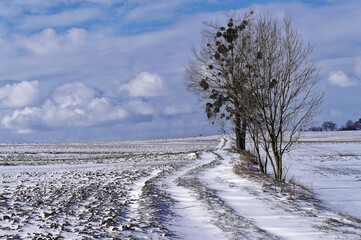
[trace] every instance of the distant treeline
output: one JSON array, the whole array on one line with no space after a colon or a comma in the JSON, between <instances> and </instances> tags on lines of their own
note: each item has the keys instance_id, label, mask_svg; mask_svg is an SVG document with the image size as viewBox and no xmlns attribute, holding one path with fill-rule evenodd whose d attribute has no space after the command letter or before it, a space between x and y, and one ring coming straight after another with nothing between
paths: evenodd
<instances>
[{"instance_id":1,"label":"distant treeline","mask_svg":"<svg viewBox=\"0 0 361 240\"><path fill-rule=\"evenodd\" d=\"M361 118L355 122L351 120L346 121L345 125L343 125L339 128L337 128L337 124L331 121L327 121L322 124L322 126L314 126L308 129L308 131L346 131L361 130Z\"/></svg>"}]
</instances>

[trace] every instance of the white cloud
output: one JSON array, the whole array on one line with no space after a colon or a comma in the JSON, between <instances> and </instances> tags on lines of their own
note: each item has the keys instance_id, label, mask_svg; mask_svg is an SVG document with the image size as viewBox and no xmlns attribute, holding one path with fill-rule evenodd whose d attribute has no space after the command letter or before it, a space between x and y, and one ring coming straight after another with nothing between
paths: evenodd
<instances>
[{"instance_id":1,"label":"white cloud","mask_svg":"<svg viewBox=\"0 0 361 240\"><path fill-rule=\"evenodd\" d=\"M41 114L41 109L35 107L31 108L29 107L24 108L26 109L20 110L15 110L12 116L5 116L1 121L2 128L3 127L12 130L14 130L19 133L24 134L30 133L34 131L32 129L34 126L33 122L38 122L38 118Z\"/></svg>"},{"instance_id":2,"label":"white cloud","mask_svg":"<svg viewBox=\"0 0 361 240\"><path fill-rule=\"evenodd\" d=\"M31 105L35 103L39 100L39 94L40 94L38 81L33 81L31 82L27 81L23 81L23 82L12 84L8 84L3 87L0 88L0 107L3 108L10 108L23 107Z\"/></svg>"},{"instance_id":3,"label":"white cloud","mask_svg":"<svg viewBox=\"0 0 361 240\"><path fill-rule=\"evenodd\" d=\"M330 113L331 117L338 117L343 115L343 113L337 110L333 109L332 109Z\"/></svg>"},{"instance_id":4,"label":"white cloud","mask_svg":"<svg viewBox=\"0 0 361 240\"><path fill-rule=\"evenodd\" d=\"M62 85L56 89L51 99L49 99L40 107L27 107L22 110L16 110L13 113L2 118L1 123L2 127L16 131L19 133L28 133L38 128L74 127L85 127L103 125L113 122L121 121L129 115L124 109L119 106L112 104L108 98L96 96L94 90L86 86L83 83L75 82Z\"/></svg>"},{"instance_id":5,"label":"white cloud","mask_svg":"<svg viewBox=\"0 0 361 240\"><path fill-rule=\"evenodd\" d=\"M166 95L166 90L163 81L160 77L159 75L150 73L148 72L142 72L135 77L137 78L132 79L129 83L121 85L119 88L119 91L127 90L132 97L154 97L159 96Z\"/></svg>"},{"instance_id":6,"label":"white cloud","mask_svg":"<svg viewBox=\"0 0 361 240\"><path fill-rule=\"evenodd\" d=\"M354 70L356 75L361 78L361 59L359 59L361 58L357 59L356 64Z\"/></svg>"},{"instance_id":7,"label":"white cloud","mask_svg":"<svg viewBox=\"0 0 361 240\"><path fill-rule=\"evenodd\" d=\"M47 15L42 15L28 16L22 21L23 23L19 28L26 29L38 29L50 27L68 26L81 23L98 17L101 15L101 11L99 9L91 8L84 8L82 9L75 9L67 10L57 14Z\"/></svg>"},{"instance_id":8,"label":"white cloud","mask_svg":"<svg viewBox=\"0 0 361 240\"><path fill-rule=\"evenodd\" d=\"M52 96L53 101L62 108L65 108L69 106L76 106L78 105L83 106L92 101L93 97L94 99L95 92L94 90L84 85L83 83L79 82L75 82L71 83L68 83L63 85L56 88Z\"/></svg>"},{"instance_id":9,"label":"white cloud","mask_svg":"<svg viewBox=\"0 0 361 240\"><path fill-rule=\"evenodd\" d=\"M162 114L170 116L176 115L183 114L191 113L193 110L191 106L189 105L183 105L181 106L168 106L163 110Z\"/></svg>"},{"instance_id":10,"label":"white cloud","mask_svg":"<svg viewBox=\"0 0 361 240\"><path fill-rule=\"evenodd\" d=\"M329 82L333 85L339 86L343 88L347 87L356 86L357 84L358 83L349 79L349 78L344 72L340 71L334 71L330 73L328 78Z\"/></svg>"},{"instance_id":11,"label":"white cloud","mask_svg":"<svg viewBox=\"0 0 361 240\"><path fill-rule=\"evenodd\" d=\"M158 1L149 1L147 2L141 1L141 5L136 7L131 10L126 11L126 14L125 19L128 21L136 21L140 22L145 21L151 21L165 19L171 19L173 15L173 11L182 4L182 1L178 0L179 1L162 1L156 0Z\"/></svg>"},{"instance_id":12,"label":"white cloud","mask_svg":"<svg viewBox=\"0 0 361 240\"><path fill-rule=\"evenodd\" d=\"M110 104L109 100L103 97L99 98L94 98L88 103L84 105L69 105L65 107L60 106L51 101L47 101L42 107L42 111L44 115L41 117L45 126L52 127L50 128L67 126L74 127L88 127L92 126L105 125L109 122L118 121L125 119L128 115L126 111L120 107Z\"/></svg>"},{"instance_id":13,"label":"white cloud","mask_svg":"<svg viewBox=\"0 0 361 240\"><path fill-rule=\"evenodd\" d=\"M128 108L133 112L137 114L146 115L152 115L154 113L154 109L153 108L149 103L140 101L132 101L128 103Z\"/></svg>"},{"instance_id":14,"label":"white cloud","mask_svg":"<svg viewBox=\"0 0 361 240\"><path fill-rule=\"evenodd\" d=\"M63 34L57 34L54 29L48 28L42 31L38 34L32 36L28 38L21 39L20 44L33 53L37 55L48 55L61 53L66 52L71 52L77 50L86 39L87 34L85 30L77 28L72 28Z\"/></svg>"}]
</instances>

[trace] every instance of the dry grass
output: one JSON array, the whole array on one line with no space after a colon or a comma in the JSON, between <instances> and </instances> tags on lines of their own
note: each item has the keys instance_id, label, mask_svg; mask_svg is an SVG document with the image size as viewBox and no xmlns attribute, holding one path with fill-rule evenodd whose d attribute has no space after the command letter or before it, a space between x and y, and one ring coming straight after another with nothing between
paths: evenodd
<instances>
[{"instance_id":1,"label":"dry grass","mask_svg":"<svg viewBox=\"0 0 361 240\"><path fill-rule=\"evenodd\" d=\"M226 148L223 150L226 150L232 153L240 153L240 150L235 146L231 146L230 148Z\"/></svg>"},{"instance_id":2,"label":"dry grass","mask_svg":"<svg viewBox=\"0 0 361 240\"><path fill-rule=\"evenodd\" d=\"M255 175L259 175L260 173L256 167L257 166L256 158L254 155L247 151L242 151L240 154L240 162L234 164L233 168L233 172L237 175L244 177L245 174L249 176Z\"/></svg>"},{"instance_id":3,"label":"dry grass","mask_svg":"<svg viewBox=\"0 0 361 240\"><path fill-rule=\"evenodd\" d=\"M236 175L241 176L242 176L242 171L243 171L241 167L239 166L241 165L235 164L233 167L233 171Z\"/></svg>"},{"instance_id":4,"label":"dry grass","mask_svg":"<svg viewBox=\"0 0 361 240\"><path fill-rule=\"evenodd\" d=\"M361 219L357 218L353 216L349 215L339 212L338 214L342 217L349 221L359 224L361 224Z\"/></svg>"},{"instance_id":5,"label":"dry grass","mask_svg":"<svg viewBox=\"0 0 361 240\"><path fill-rule=\"evenodd\" d=\"M241 160L248 164L254 165L257 164L257 161L255 156L249 152L248 151L244 151L241 156Z\"/></svg>"},{"instance_id":6,"label":"dry grass","mask_svg":"<svg viewBox=\"0 0 361 240\"><path fill-rule=\"evenodd\" d=\"M262 182L262 189L272 192L284 194L284 193L288 194L288 197L290 200L295 199L306 199L316 201L312 187L307 187L301 184L295 179L291 178L287 181L276 181L272 176L263 174L256 168L256 165L252 164L252 160L256 158L251 154L246 154L241 156L242 162L233 166L233 172L237 175L243 177L247 177L255 181Z\"/></svg>"},{"instance_id":7,"label":"dry grass","mask_svg":"<svg viewBox=\"0 0 361 240\"><path fill-rule=\"evenodd\" d=\"M340 153L336 155L339 157L354 157L358 155L353 154L342 154Z\"/></svg>"},{"instance_id":8,"label":"dry grass","mask_svg":"<svg viewBox=\"0 0 361 240\"><path fill-rule=\"evenodd\" d=\"M14 164L7 162L0 162L0 166L14 166Z\"/></svg>"}]
</instances>

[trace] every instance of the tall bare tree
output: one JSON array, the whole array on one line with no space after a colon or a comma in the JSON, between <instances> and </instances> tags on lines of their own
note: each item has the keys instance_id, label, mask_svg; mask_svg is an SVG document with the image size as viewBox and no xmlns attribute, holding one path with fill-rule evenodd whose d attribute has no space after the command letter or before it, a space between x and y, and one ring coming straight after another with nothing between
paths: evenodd
<instances>
[{"instance_id":1,"label":"tall bare tree","mask_svg":"<svg viewBox=\"0 0 361 240\"><path fill-rule=\"evenodd\" d=\"M242 18L235 15L228 16L228 23L226 28L216 23L205 23L206 27L202 33L203 43L199 51L193 49L194 60L186 67L186 84L189 90L195 93L202 100L206 102L205 107L208 118L232 120L234 124L237 142L237 146L241 149L245 149L245 142L247 129L255 150L261 172L267 173L267 160L271 164L275 179L279 181L283 180L283 156L297 140L304 129L311 123L313 118L318 112L318 108L322 101L322 96L317 92L318 73L315 62L308 59L313 50L311 43L304 43L301 36L292 26L289 18L285 17L282 23L277 19L264 15L254 16L252 11ZM261 160L261 148L266 152L266 160Z\"/></svg>"},{"instance_id":2,"label":"tall bare tree","mask_svg":"<svg viewBox=\"0 0 361 240\"><path fill-rule=\"evenodd\" d=\"M276 180L283 181L283 156L297 140L305 127L311 123L313 118L318 112L318 108L322 101L323 95L319 94L316 87L318 80L318 73L315 62L309 59L313 49L310 43L304 43L301 36L292 26L289 18L285 17L281 25L277 18L273 18L266 15L259 15L252 26L253 28L247 42L241 42L238 49L242 50L242 61L246 62L249 67L245 73L249 90L248 95L248 110L246 114L250 125L249 130L257 137L271 164Z\"/></svg>"}]
</instances>

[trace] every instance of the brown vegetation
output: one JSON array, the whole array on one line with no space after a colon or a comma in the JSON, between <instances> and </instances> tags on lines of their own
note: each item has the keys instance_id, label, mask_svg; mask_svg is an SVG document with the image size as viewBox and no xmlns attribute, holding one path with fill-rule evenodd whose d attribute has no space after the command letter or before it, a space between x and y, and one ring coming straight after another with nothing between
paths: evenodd
<instances>
[{"instance_id":1,"label":"brown vegetation","mask_svg":"<svg viewBox=\"0 0 361 240\"><path fill-rule=\"evenodd\" d=\"M247 151L243 151L243 153L241 153L241 160L248 164L256 165L257 163L257 161L256 156L251 153Z\"/></svg>"}]
</instances>

